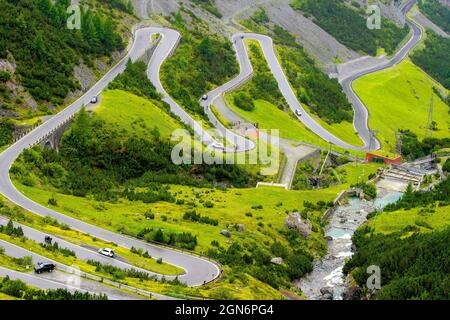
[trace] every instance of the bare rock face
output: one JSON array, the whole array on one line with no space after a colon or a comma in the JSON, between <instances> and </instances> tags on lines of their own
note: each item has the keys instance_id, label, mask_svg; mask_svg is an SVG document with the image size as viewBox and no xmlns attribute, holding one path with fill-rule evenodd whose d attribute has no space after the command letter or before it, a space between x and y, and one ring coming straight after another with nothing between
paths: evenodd
<instances>
[{"instance_id":1,"label":"bare rock face","mask_svg":"<svg viewBox=\"0 0 450 320\"><path fill-rule=\"evenodd\" d=\"M289 229L293 229L297 230L300 235L306 239L309 235L311 233L312 227L312 223L307 220L303 220L298 212L293 212L288 215L285 220L285 227Z\"/></svg>"},{"instance_id":2,"label":"bare rock face","mask_svg":"<svg viewBox=\"0 0 450 320\"><path fill-rule=\"evenodd\" d=\"M269 261L273 264L280 265L284 262L283 261L281 257L276 257L274 258L273 258Z\"/></svg>"},{"instance_id":3,"label":"bare rock face","mask_svg":"<svg viewBox=\"0 0 450 320\"><path fill-rule=\"evenodd\" d=\"M95 76L91 69L83 63L81 63L74 67L74 76L76 80L80 83L82 92L83 91L85 91L91 87L95 82L96 81Z\"/></svg>"},{"instance_id":4,"label":"bare rock face","mask_svg":"<svg viewBox=\"0 0 450 320\"><path fill-rule=\"evenodd\" d=\"M10 73L14 73L16 69L16 65L8 60L0 59L0 71L6 71Z\"/></svg>"}]
</instances>

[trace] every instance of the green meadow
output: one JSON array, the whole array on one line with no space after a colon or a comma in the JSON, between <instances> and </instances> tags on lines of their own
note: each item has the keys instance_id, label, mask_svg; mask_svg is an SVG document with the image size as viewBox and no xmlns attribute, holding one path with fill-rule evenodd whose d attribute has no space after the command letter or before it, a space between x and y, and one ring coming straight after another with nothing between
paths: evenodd
<instances>
[{"instance_id":1,"label":"green meadow","mask_svg":"<svg viewBox=\"0 0 450 320\"><path fill-rule=\"evenodd\" d=\"M396 66L373 74L368 75L356 80L353 85L355 91L366 105L370 113L369 122L370 128L378 131L377 136L382 144L383 149L391 152L395 150L395 133L400 129L407 129L417 134L420 140L426 137L429 131L427 127L430 102L432 97L434 102L433 113L433 119L437 124L437 130L432 132L433 137L441 138L449 136L449 107L433 91L433 87L437 87L443 92L447 92L442 86L431 78L408 59Z\"/></svg>"},{"instance_id":2,"label":"green meadow","mask_svg":"<svg viewBox=\"0 0 450 320\"><path fill-rule=\"evenodd\" d=\"M151 101L122 90L108 90L103 93L100 105L95 108L95 113L99 115L105 122L112 124L137 136L145 136L151 130L157 126L161 136L169 138L174 130L182 127L176 120Z\"/></svg>"},{"instance_id":3,"label":"green meadow","mask_svg":"<svg viewBox=\"0 0 450 320\"><path fill-rule=\"evenodd\" d=\"M447 206L442 207L436 206L431 210L424 208L414 208L410 210L400 210L392 212L383 212L370 220L369 221L369 226L374 227L376 233L388 234L402 231L406 227L412 227L417 228L422 232L436 231L450 225L449 207Z\"/></svg>"},{"instance_id":4,"label":"green meadow","mask_svg":"<svg viewBox=\"0 0 450 320\"><path fill-rule=\"evenodd\" d=\"M53 190L15 184L27 197L65 214L114 231L121 231L136 235L142 228L160 228L170 232L190 232L198 237L197 251L203 252L209 248L212 241L218 241L222 246L228 247L228 239L220 235L220 231L227 228L231 224L244 224L247 231L242 233L236 231L232 237L242 242L250 237L256 241L266 241L270 239L281 239L278 230L283 228L286 212L298 211L304 209L304 201L315 203L319 201L332 201L342 190L359 181L365 181L369 175L376 172L378 167L375 163L368 165L353 163L342 166L342 184L325 189L319 190L295 191L269 187L221 190L205 188L195 188L177 185L170 185L169 190L178 200L182 200L183 204L160 202L147 204L140 201L132 201L121 199L114 203L97 201L92 199L57 193ZM183 219L184 212L196 209L198 214L219 220L219 224L215 226L188 221ZM48 200L52 197L57 200L58 206L48 206ZM147 220L144 214L150 211L156 215L153 220ZM309 243L320 242L321 233L313 233L316 240ZM205 206L206 201L212 202L213 207Z\"/></svg>"}]
</instances>

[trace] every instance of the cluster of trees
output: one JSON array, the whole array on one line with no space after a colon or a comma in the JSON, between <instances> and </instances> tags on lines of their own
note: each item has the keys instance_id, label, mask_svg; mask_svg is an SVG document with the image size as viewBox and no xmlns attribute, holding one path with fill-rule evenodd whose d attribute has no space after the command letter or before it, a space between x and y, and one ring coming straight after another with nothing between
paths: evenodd
<instances>
[{"instance_id":1,"label":"cluster of trees","mask_svg":"<svg viewBox=\"0 0 450 320\"><path fill-rule=\"evenodd\" d=\"M191 112L199 114L204 114L203 108L199 104L198 100L202 95L226 82L238 72L238 65L230 42L226 39L217 35L212 35L209 30L199 30L199 27L195 25L193 29L186 28L185 24L180 13L179 13L173 25L181 31L183 36L179 46L172 57L167 60L162 67L162 71L161 75L162 81L169 94L173 97L185 108ZM195 19L191 22L195 24Z\"/></svg>"},{"instance_id":2,"label":"cluster of trees","mask_svg":"<svg viewBox=\"0 0 450 320\"><path fill-rule=\"evenodd\" d=\"M22 229L20 226L16 227L14 227L12 220L9 220L6 226L0 225L0 232L13 237L24 237L24 234Z\"/></svg>"},{"instance_id":3,"label":"cluster of trees","mask_svg":"<svg viewBox=\"0 0 450 320\"><path fill-rule=\"evenodd\" d=\"M13 138L14 125L12 121L8 118L4 117L0 117L0 147L1 147L8 144L12 142Z\"/></svg>"},{"instance_id":4,"label":"cluster of trees","mask_svg":"<svg viewBox=\"0 0 450 320\"><path fill-rule=\"evenodd\" d=\"M40 243L40 246L48 251L52 252L61 253L63 256L67 257L71 256L72 257L76 257L76 256L75 252L69 249L61 247L58 246L60 245L56 242L52 243L54 244L46 243Z\"/></svg>"},{"instance_id":5,"label":"cluster of trees","mask_svg":"<svg viewBox=\"0 0 450 320\"><path fill-rule=\"evenodd\" d=\"M68 16L66 11L71 2L70 0L60 0L53 2L49 0L0 0L0 58L6 58L8 51L12 54L17 64L16 72L21 82L37 101L49 101L56 105L60 105L69 92L81 87L73 78L73 68L82 59L88 62L96 55L108 55L117 50L123 49L124 45L119 34L115 31L114 22L109 18L104 17L90 11L83 12L81 30L70 30L65 26Z\"/></svg>"},{"instance_id":6,"label":"cluster of trees","mask_svg":"<svg viewBox=\"0 0 450 320\"><path fill-rule=\"evenodd\" d=\"M345 121L351 122L353 118L353 109L337 80L329 78L318 66L315 61L296 40L294 35L279 25L274 25L272 30L277 47L277 52L284 70L299 100L303 103L309 106L312 112L330 124ZM282 108L286 103L279 90L277 84L264 60L262 52L255 46L251 46L251 57L252 63L255 69L254 86L249 88L247 91L250 96L264 99ZM253 106L248 99L248 95L244 96L239 96L235 95L235 104L245 110L252 110ZM250 18L255 22L265 19L257 17L261 16L264 17L264 10ZM248 26L252 27L252 23Z\"/></svg>"},{"instance_id":7,"label":"cluster of trees","mask_svg":"<svg viewBox=\"0 0 450 320\"><path fill-rule=\"evenodd\" d=\"M126 277L135 278L143 280L155 279L155 276L150 276L150 274L146 272L130 268L128 269L122 269L109 264L103 264L95 260L87 260L87 263L95 267L95 271L103 273L112 275L115 280L122 280L126 278Z\"/></svg>"},{"instance_id":8,"label":"cluster of trees","mask_svg":"<svg viewBox=\"0 0 450 320\"><path fill-rule=\"evenodd\" d=\"M241 244L234 242L227 248L222 247L216 243L216 246L209 249L207 253L210 257L222 263L231 267L234 273L245 272L266 283L277 289L281 287L291 287L291 282L301 277L312 270L312 265L313 257L305 250L300 248L304 247L297 241L299 236L297 232L293 232L288 236L294 239L291 244L290 248L282 243L275 241L266 247L253 241L249 241ZM283 261L282 265L276 265L270 262L271 257L282 257ZM293 250L291 248L298 248Z\"/></svg>"},{"instance_id":9,"label":"cluster of trees","mask_svg":"<svg viewBox=\"0 0 450 320\"><path fill-rule=\"evenodd\" d=\"M167 188L159 184L153 183L149 186L146 186L150 189L143 191L136 192L135 190L131 190L127 188L122 194L126 198L131 201L141 201L145 203L154 203L159 201L163 201L173 203L176 201L175 197L169 192Z\"/></svg>"},{"instance_id":10,"label":"cluster of trees","mask_svg":"<svg viewBox=\"0 0 450 320\"><path fill-rule=\"evenodd\" d=\"M424 48L420 50L415 51L411 57L412 61L437 80L448 89L450 89L450 38L445 38L436 34L432 31L428 30Z\"/></svg>"},{"instance_id":11,"label":"cluster of trees","mask_svg":"<svg viewBox=\"0 0 450 320\"><path fill-rule=\"evenodd\" d=\"M379 266L382 272L381 283L381 289L371 298L380 299L392 299L399 300L412 299L449 300L448 275L450 271L450 248L448 244L450 240L450 227L443 226L435 231L422 233L414 226L406 224L401 231L389 234L377 233L373 227L365 225L356 231L352 239L357 248L355 255L344 266L344 273L351 273L357 284L363 289L361 298L369 292L365 286L367 278L371 275L366 272L368 266L373 265ZM402 198L395 203L384 207L385 214L402 209L408 210L417 207L438 206L448 206L450 197L450 179L447 178L430 191L413 191L411 183Z\"/></svg>"},{"instance_id":12,"label":"cluster of trees","mask_svg":"<svg viewBox=\"0 0 450 320\"><path fill-rule=\"evenodd\" d=\"M118 9L129 14L133 14L134 10L132 0L102 0L102 2L111 7L114 8Z\"/></svg>"},{"instance_id":13,"label":"cluster of trees","mask_svg":"<svg viewBox=\"0 0 450 320\"><path fill-rule=\"evenodd\" d=\"M435 300L448 300L450 296L448 277L450 270L450 228L448 227L440 231L433 232L408 236L408 230L387 235L381 234L372 234L373 230L368 227L357 229L352 239L358 250L344 266L344 272L352 274L357 284L366 289L361 293L365 294L367 290L365 286L367 279L370 275L366 271L369 266L374 265L379 266L382 272L381 283L381 289L377 291L374 298L384 300L401 300L412 299Z\"/></svg>"},{"instance_id":14,"label":"cluster of trees","mask_svg":"<svg viewBox=\"0 0 450 320\"><path fill-rule=\"evenodd\" d=\"M438 26L448 33L450 33L450 9L442 4L437 0L419 0L418 5L421 12L423 13Z\"/></svg>"},{"instance_id":15,"label":"cluster of trees","mask_svg":"<svg viewBox=\"0 0 450 320\"><path fill-rule=\"evenodd\" d=\"M450 179L448 178L441 182L430 191L413 191L412 185L409 185L406 191L400 200L393 204L390 204L384 208L384 211L390 212L391 211L396 211L402 209L406 210L417 207L425 207L434 204L438 202L440 206L446 206L450 204Z\"/></svg>"},{"instance_id":16,"label":"cluster of trees","mask_svg":"<svg viewBox=\"0 0 450 320\"><path fill-rule=\"evenodd\" d=\"M279 90L278 85L266 61L262 51L258 45L251 43L249 56L254 70L254 74L252 80L246 84L237 92L233 96L236 106L248 111L254 110L254 100L259 99L265 100L281 108L286 107L287 103Z\"/></svg>"},{"instance_id":17,"label":"cluster of trees","mask_svg":"<svg viewBox=\"0 0 450 320\"><path fill-rule=\"evenodd\" d=\"M337 172L331 167L327 167L319 178L316 168L312 166L311 162L304 162L298 164L292 184L292 188L295 190L321 189L330 187L330 186L340 184L339 175L345 175L345 170L340 170Z\"/></svg>"},{"instance_id":18,"label":"cluster of trees","mask_svg":"<svg viewBox=\"0 0 450 320\"><path fill-rule=\"evenodd\" d=\"M407 159L412 160L430 155L431 153L441 149L450 147L450 138L443 138L441 139L430 137L425 138L420 142L416 134L408 130L400 130L401 136L402 146L401 150L402 156Z\"/></svg>"},{"instance_id":19,"label":"cluster of trees","mask_svg":"<svg viewBox=\"0 0 450 320\"><path fill-rule=\"evenodd\" d=\"M295 47L284 47L278 48L278 52L281 59L281 63L291 84L296 92L298 99L304 104L308 105L312 112L328 123L339 123L343 121L351 122L353 118L353 109L337 80L329 78L326 74L322 72L315 62L306 52L303 48Z\"/></svg>"},{"instance_id":20,"label":"cluster of trees","mask_svg":"<svg viewBox=\"0 0 450 320\"><path fill-rule=\"evenodd\" d=\"M382 29L368 30L366 19L360 12L349 6L343 0L294 0L291 5L295 9L301 11L307 16L313 16L317 24L343 44L354 50L362 51L371 55L376 55L378 48L384 48L388 54L393 53L398 45L408 33L408 26L401 29L388 19L382 18Z\"/></svg>"},{"instance_id":21,"label":"cluster of trees","mask_svg":"<svg viewBox=\"0 0 450 320\"><path fill-rule=\"evenodd\" d=\"M259 10L254 13L251 17L251 19L255 22L259 24L262 24L270 22L270 19L267 13L264 9L265 8L260 8Z\"/></svg>"},{"instance_id":22,"label":"cluster of trees","mask_svg":"<svg viewBox=\"0 0 450 320\"><path fill-rule=\"evenodd\" d=\"M450 173L450 157L449 159L448 157L444 163L443 168L442 166L444 172Z\"/></svg>"},{"instance_id":23,"label":"cluster of trees","mask_svg":"<svg viewBox=\"0 0 450 320\"><path fill-rule=\"evenodd\" d=\"M140 61L133 63L130 59L126 66L126 71L116 77L113 82L109 83L109 89L118 89L128 91L138 96L145 97L156 100L161 100L160 96L151 82L148 78L146 74L147 66L144 62Z\"/></svg>"},{"instance_id":24,"label":"cluster of trees","mask_svg":"<svg viewBox=\"0 0 450 320\"><path fill-rule=\"evenodd\" d=\"M49 184L65 193L80 196L93 195L96 199L105 200L115 199L122 195L134 200L140 200L148 202L161 201L176 201L167 190L157 184L162 183L184 184L210 186L214 183L225 183L240 187L246 186L253 182L257 179L239 167L227 164L210 166L206 164L176 166L171 159L171 153L173 146L170 141L162 139L157 131L151 133L145 138L130 136L105 123L95 115L89 116L86 111L82 109L73 121L70 130L65 133L62 139L59 153L53 150L46 150L39 146L25 151L13 167L11 172L21 183L32 186L36 184L38 180L45 184ZM133 185L148 188L148 192L134 192ZM124 192L115 191L125 184L131 189Z\"/></svg>"},{"instance_id":25,"label":"cluster of trees","mask_svg":"<svg viewBox=\"0 0 450 320\"><path fill-rule=\"evenodd\" d=\"M239 91L241 92L236 93L233 98L234 102L235 105L240 108L247 111L251 111L254 110L255 106L254 102L252 98L248 93L244 91Z\"/></svg>"},{"instance_id":26,"label":"cluster of trees","mask_svg":"<svg viewBox=\"0 0 450 320\"><path fill-rule=\"evenodd\" d=\"M188 211L183 215L183 219L195 222L217 226L219 222L217 219L210 218L205 216L202 216L194 210L190 211Z\"/></svg>"},{"instance_id":27,"label":"cluster of trees","mask_svg":"<svg viewBox=\"0 0 450 320\"><path fill-rule=\"evenodd\" d=\"M72 293L66 289L46 290L46 291L29 287L21 280L12 280L7 276L0 281L0 292L8 295L14 297L27 300L107 300L107 296L103 294L99 295L91 294L87 292L82 292L76 291Z\"/></svg>"},{"instance_id":28,"label":"cluster of trees","mask_svg":"<svg viewBox=\"0 0 450 320\"><path fill-rule=\"evenodd\" d=\"M371 183L361 182L350 186L353 187L358 188L362 189L362 190L366 196L370 197L371 199L375 199L377 195L377 189L375 185Z\"/></svg>"},{"instance_id":29,"label":"cluster of trees","mask_svg":"<svg viewBox=\"0 0 450 320\"><path fill-rule=\"evenodd\" d=\"M182 248L189 250L194 250L197 245L198 241L197 242L197 237L188 232L176 233L165 231L159 228L157 229L149 228L145 228L136 235L147 240L147 241L161 243Z\"/></svg>"},{"instance_id":30,"label":"cluster of trees","mask_svg":"<svg viewBox=\"0 0 450 320\"><path fill-rule=\"evenodd\" d=\"M217 8L215 2L215 0L190 0L195 4L200 5L201 7L214 15L219 18L222 18L222 14L220 12Z\"/></svg>"}]
</instances>

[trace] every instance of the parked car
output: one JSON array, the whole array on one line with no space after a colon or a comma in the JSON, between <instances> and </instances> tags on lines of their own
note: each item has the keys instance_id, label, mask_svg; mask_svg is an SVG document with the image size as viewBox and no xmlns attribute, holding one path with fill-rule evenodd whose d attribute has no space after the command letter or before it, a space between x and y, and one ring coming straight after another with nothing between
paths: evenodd
<instances>
[{"instance_id":1,"label":"parked car","mask_svg":"<svg viewBox=\"0 0 450 320\"><path fill-rule=\"evenodd\" d=\"M295 112L296 115L300 117L302 116L302 111L301 113L300 109L296 109Z\"/></svg>"},{"instance_id":2,"label":"parked car","mask_svg":"<svg viewBox=\"0 0 450 320\"><path fill-rule=\"evenodd\" d=\"M56 265L50 262L38 262L35 266L34 271L39 274L43 272L51 272L55 269Z\"/></svg>"},{"instance_id":3,"label":"parked car","mask_svg":"<svg viewBox=\"0 0 450 320\"><path fill-rule=\"evenodd\" d=\"M103 255L106 256L113 258L115 255L114 250L109 248L102 248L98 250L98 253Z\"/></svg>"},{"instance_id":4,"label":"parked car","mask_svg":"<svg viewBox=\"0 0 450 320\"><path fill-rule=\"evenodd\" d=\"M204 101L208 100L208 95L206 94L202 96L202 100Z\"/></svg>"},{"instance_id":5,"label":"parked car","mask_svg":"<svg viewBox=\"0 0 450 320\"><path fill-rule=\"evenodd\" d=\"M52 244L52 239L53 241L52 237L48 236L45 236L44 240L46 244Z\"/></svg>"},{"instance_id":6,"label":"parked car","mask_svg":"<svg viewBox=\"0 0 450 320\"><path fill-rule=\"evenodd\" d=\"M96 96L92 97L90 102L93 104L97 103L98 102L98 98L99 97Z\"/></svg>"}]
</instances>

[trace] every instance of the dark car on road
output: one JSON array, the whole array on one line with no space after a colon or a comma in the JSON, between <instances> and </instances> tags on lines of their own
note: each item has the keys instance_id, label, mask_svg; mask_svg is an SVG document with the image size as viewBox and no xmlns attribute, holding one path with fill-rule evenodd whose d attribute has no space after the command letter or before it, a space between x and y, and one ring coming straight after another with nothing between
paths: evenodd
<instances>
[{"instance_id":1,"label":"dark car on road","mask_svg":"<svg viewBox=\"0 0 450 320\"><path fill-rule=\"evenodd\" d=\"M46 272L52 272L55 268L56 267L53 263L49 262L41 262L37 263L34 269L36 273L41 274L39 273Z\"/></svg>"}]
</instances>

